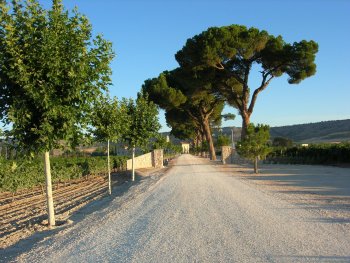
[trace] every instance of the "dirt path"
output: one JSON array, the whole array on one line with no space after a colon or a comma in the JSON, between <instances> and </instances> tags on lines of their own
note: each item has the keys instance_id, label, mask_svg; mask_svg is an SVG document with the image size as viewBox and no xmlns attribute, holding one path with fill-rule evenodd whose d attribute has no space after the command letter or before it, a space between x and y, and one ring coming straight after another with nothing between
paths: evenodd
<instances>
[{"instance_id":1,"label":"dirt path","mask_svg":"<svg viewBox=\"0 0 350 263\"><path fill-rule=\"evenodd\" d=\"M21 262L350 262L350 224L329 220L324 222L311 209L299 206L280 197L278 193L267 189L252 181L244 180L231 170L223 171L225 167L212 165L207 160L187 155L183 155L177 159L177 163L162 180L151 183L134 185L122 196L111 200L99 210L85 215L83 219L43 240L15 258L6 256L6 251L0 252L0 258Z\"/></svg>"}]
</instances>

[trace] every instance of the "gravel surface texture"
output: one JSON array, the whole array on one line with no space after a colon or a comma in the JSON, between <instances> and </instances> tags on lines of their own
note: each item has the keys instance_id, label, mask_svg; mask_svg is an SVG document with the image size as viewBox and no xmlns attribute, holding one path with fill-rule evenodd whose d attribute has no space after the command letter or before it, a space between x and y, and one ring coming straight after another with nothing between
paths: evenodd
<instances>
[{"instance_id":1,"label":"gravel surface texture","mask_svg":"<svg viewBox=\"0 0 350 263\"><path fill-rule=\"evenodd\" d=\"M81 217L75 223L56 232L39 242L29 250L15 258L5 258L6 254L0 254L5 261L28 262L350 262L350 233L348 224L320 220L312 211L289 202L274 194L260 189L259 185L250 183L246 180L242 180L228 172L219 171L219 166L212 165L208 160L187 155L182 155L176 161L173 167L159 180L148 179L143 183L136 184L128 189L122 196L113 198L94 212Z\"/></svg>"}]
</instances>

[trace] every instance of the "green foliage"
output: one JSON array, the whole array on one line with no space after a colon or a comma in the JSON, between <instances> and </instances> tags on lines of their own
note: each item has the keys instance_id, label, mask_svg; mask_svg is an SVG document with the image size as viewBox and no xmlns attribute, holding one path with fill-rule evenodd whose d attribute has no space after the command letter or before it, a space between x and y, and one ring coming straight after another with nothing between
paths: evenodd
<instances>
[{"instance_id":1,"label":"green foliage","mask_svg":"<svg viewBox=\"0 0 350 263\"><path fill-rule=\"evenodd\" d=\"M150 139L156 136L160 126L158 119L158 110L156 105L152 102L148 100L147 94L138 94L136 101L130 100L126 101L125 99L123 102L124 106L126 109L129 124L130 124L129 128L126 133L121 136L131 147L139 147L145 149L147 148Z\"/></svg>"},{"instance_id":2,"label":"green foliage","mask_svg":"<svg viewBox=\"0 0 350 263\"><path fill-rule=\"evenodd\" d=\"M114 55L111 49L111 43L103 39L100 35L92 39L92 28L86 16L79 14L76 9L72 12L65 11L61 0L53 1L52 10L44 10L36 0L24 1L14 1L10 7L5 1L0 1L0 119L6 124L13 123L10 135L15 139L19 146L33 152L47 151L58 147L61 140L65 141L66 147L76 144L87 124L87 118L91 110L91 105L102 90L106 90L111 81L110 76L111 72L109 64Z\"/></svg>"},{"instance_id":3,"label":"green foliage","mask_svg":"<svg viewBox=\"0 0 350 263\"><path fill-rule=\"evenodd\" d=\"M124 103L119 103L116 98L111 99L106 96L100 96L94 105L91 122L93 126L93 130L92 131L94 135L96 140L101 142L109 140L111 141L115 141L122 137L122 134L125 134L129 127L127 112L127 110Z\"/></svg>"},{"instance_id":4,"label":"green foliage","mask_svg":"<svg viewBox=\"0 0 350 263\"><path fill-rule=\"evenodd\" d=\"M152 148L155 149L166 149L168 146L169 142L167 142L167 138L164 136L158 133L155 140L152 144Z\"/></svg>"},{"instance_id":5,"label":"green foliage","mask_svg":"<svg viewBox=\"0 0 350 263\"><path fill-rule=\"evenodd\" d=\"M257 158L262 159L272 150L268 145L269 137L269 125L263 125L259 124L255 126L251 123L247 129L247 136L241 141L237 143L236 147L238 154L248 159L253 160Z\"/></svg>"},{"instance_id":6,"label":"green foliage","mask_svg":"<svg viewBox=\"0 0 350 263\"><path fill-rule=\"evenodd\" d=\"M172 109L165 112L165 116L167 123L171 128L171 134L177 138L184 140L188 139L192 139L195 138L198 127L198 124L185 111L181 109Z\"/></svg>"},{"instance_id":7,"label":"green foliage","mask_svg":"<svg viewBox=\"0 0 350 263\"><path fill-rule=\"evenodd\" d=\"M219 134L217 139L216 146L218 147L227 146L231 144L231 138L228 136L223 134Z\"/></svg>"},{"instance_id":8,"label":"green foliage","mask_svg":"<svg viewBox=\"0 0 350 263\"><path fill-rule=\"evenodd\" d=\"M200 130L205 131L206 138L209 142L211 151L211 155L215 160L215 153L211 135L211 124L218 125L221 121L221 115L224 105L224 101L213 94L212 90L216 82L215 75L208 72L199 74L191 70L180 67L170 71L166 71L160 74L158 78L150 80L146 80L143 86L143 92L148 93L150 97L155 103L166 111L167 124L172 127L172 134L180 138L187 139L192 139L197 135Z\"/></svg>"},{"instance_id":9,"label":"green foliage","mask_svg":"<svg viewBox=\"0 0 350 263\"><path fill-rule=\"evenodd\" d=\"M186 45L176 54L176 58L180 65L184 67L191 67L199 70L211 67L225 70L234 74L227 75L228 80L233 77L241 84L245 68L254 62L260 64L265 72L272 76L279 76L285 73L289 74L289 83L297 83L316 72L316 65L314 64L315 56L318 50L318 45L313 41L306 41L296 42L292 44L285 43L281 36L276 36L270 35L264 30L260 31L255 28L249 28L239 25L230 25L232 26L213 27L187 40Z\"/></svg>"},{"instance_id":10,"label":"green foliage","mask_svg":"<svg viewBox=\"0 0 350 263\"><path fill-rule=\"evenodd\" d=\"M150 100L156 104L163 109L168 110L178 107L187 101L186 97L181 90L168 86L166 77L170 73L166 71L166 72L160 74L158 78L149 79L145 81L142 87L142 92L148 94Z\"/></svg>"},{"instance_id":11,"label":"green foliage","mask_svg":"<svg viewBox=\"0 0 350 263\"><path fill-rule=\"evenodd\" d=\"M6 160L0 157L0 191L8 191L15 192L20 189L26 189L45 184L44 169L41 158L10 160ZM52 179L54 183L59 182L67 181L89 175L98 175L106 173L106 157L81 157L71 158L55 157L51 159L51 163ZM121 156L112 156L113 169L118 170L124 170L126 167L126 163L127 157Z\"/></svg>"},{"instance_id":12,"label":"green foliage","mask_svg":"<svg viewBox=\"0 0 350 263\"><path fill-rule=\"evenodd\" d=\"M338 144L317 144L309 145L308 147L296 146L285 149L275 148L267 157L267 162L276 163L306 164L321 164L325 165L329 164L333 165L340 164L350 164L350 143L342 143Z\"/></svg>"},{"instance_id":13,"label":"green foliage","mask_svg":"<svg viewBox=\"0 0 350 263\"><path fill-rule=\"evenodd\" d=\"M243 119L243 129L242 136L244 137L259 93L265 89L273 78L286 74L289 76L288 82L292 84L298 83L304 79L315 74L316 70L315 56L318 51L318 45L313 41L307 41L303 40L292 44L286 43L280 35L276 37L263 30L261 31L255 28L250 28L240 25L231 25L220 27L212 27L205 31L187 40L185 46L175 55L176 59L182 68L193 71L195 75L205 79L211 76L215 76L215 85L213 90L216 95L222 97L232 106L237 108ZM261 84L253 89L249 87L249 78L251 70L257 68L261 75Z\"/></svg>"},{"instance_id":14,"label":"green foliage","mask_svg":"<svg viewBox=\"0 0 350 263\"><path fill-rule=\"evenodd\" d=\"M226 113L228 114L224 114L223 113L222 118L224 118L225 121L232 120L234 120L236 116L237 115L230 113Z\"/></svg>"},{"instance_id":15,"label":"green foliage","mask_svg":"<svg viewBox=\"0 0 350 263\"><path fill-rule=\"evenodd\" d=\"M172 158L177 154L181 153L182 152L182 148L180 145L176 145L170 142L171 141L167 142L166 137L160 134L157 134L156 139L152 144L152 149L163 149L163 158L166 159Z\"/></svg>"}]
</instances>

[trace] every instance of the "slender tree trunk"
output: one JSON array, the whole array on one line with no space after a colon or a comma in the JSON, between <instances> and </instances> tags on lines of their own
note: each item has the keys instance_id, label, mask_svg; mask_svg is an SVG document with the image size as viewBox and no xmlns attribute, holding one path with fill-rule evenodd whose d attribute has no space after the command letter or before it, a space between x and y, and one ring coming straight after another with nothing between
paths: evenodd
<instances>
[{"instance_id":1,"label":"slender tree trunk","mask_svg":"<svg viewBox=\"0 0 350 263\"><path fill-rule=\"evenodd\" d=\"M48 221L48 225L51 226L55 226L55 217L54 210L53 197L52 188L51 175L50 160L49 153L47 150L44 155L45 170L46 180L46 193L47 205Z\"/></svg>"},{"instance_id":2,"label":"slender tree trunk","mask_svg":"<svg viewBox=\"0 0 350 263\"><path fill-rule=\"evenodd\" d=\"M250 117L247 113L243 113L242 116L242 125L241 140L242 140L246 137L247 133L247 129L249 124L250 124Z\"/></svg>"},{"instance_id":3,"label":"slender tree trunk","mask_svg":"<svg viewBox=\"0 0 350 263\"><path fill-rule=\"evenodd\" d=\"M200 131L197 131L196 135L195 144L196 151L199 151L195 153L197 154L195 155L199 155L200 154L199 149L200 151L201 139L201 135Z\"/></svg>"},{"instance_id":4,"label":"slender tree trunk","mask_svg":"<svg viewBox=\"0 0 350 263\"><path fill-rule=\"evenodd\" d=\"M203 150L203 144L206 140L204 130L203 132L203 127L201 127L201 132L200 130L201 138L201 142L200 146L201 144L201 149L200 156L203 157L205 156L205 152Z\"/></svg>"},{"instance_id":5,"label":"slender tree trunk","mask_svg":"<svg viewBox=\"0 0 350 263\"><path fill-rule=\"evenodd\" d=\"M107 157L108 173L108 188L110 196L111 194L111 190L112 192L111 185L111 178L110 163L110 142L111 141L107 140Z\"/></svg>"},{"instance_id":6,"label":"slender tree trunk","mask_svg":"<svg viewBox=\"0 0 350 263\"><path fill-rule=\"evenodd\" d=\"M258 174L258 157L255 157L254 162L254 173L257 174Z\"/></svg>"},{"instance_id":7,"label":"slender tree trunk","mask_svg":"<svg viewBox=\"0 0 350 263\"><path fill-rule=\"evenodd\" d=\"M133 147L132 152L132 181L135 181L135 164L134 166L135 162L135 147Z\"/></svg>"},{"instance_id":8,"label":"slender tree trunk","mask_svg":"<svg viewBox=\"0 0 350 263\"><path fill-rule=\"evenodd\" d=\"M208 118L203 121L203 127L206 138L209 145L209 149L210 159L212 160L216 160L216 155L214 146L212 136L210 127Z\"/></svg>"}]
</instances>

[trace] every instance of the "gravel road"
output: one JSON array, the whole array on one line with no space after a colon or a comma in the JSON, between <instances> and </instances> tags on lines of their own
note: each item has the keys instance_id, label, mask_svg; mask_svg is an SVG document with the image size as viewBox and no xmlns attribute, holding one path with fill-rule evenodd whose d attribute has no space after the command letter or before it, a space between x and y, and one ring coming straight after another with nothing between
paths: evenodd
<instances>
[{"instance_id":1,"label":"gravel road","mask_svg":"<svg viewBox=\"0 0 350 263\"><path fill-rule=\"evenodd\" d=\"M31 250L12 260L19 262L350 262L350 236L349 227L333 222L318 220L313 212L290 203L262 190L258 186L239 179L227 173L219 172L217 167L210 164L207 160L183 154L177 159L175 164L162 179L153 184L145 185L140 184L129 190L123 197L115 198L105 207L88 215L77 223L65 228L35 245Z\"/></svg>"}]
</instances>

